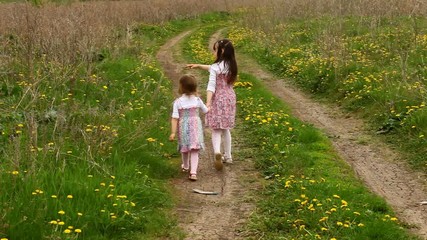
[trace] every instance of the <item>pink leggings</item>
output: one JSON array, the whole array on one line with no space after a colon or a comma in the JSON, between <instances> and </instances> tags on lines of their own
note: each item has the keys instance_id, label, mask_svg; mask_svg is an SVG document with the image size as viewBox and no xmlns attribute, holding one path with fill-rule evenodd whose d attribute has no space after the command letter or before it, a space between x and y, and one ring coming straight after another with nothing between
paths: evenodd
<instances>
[{"instance_id":1,"label":"pink leggings","mask_svg":"<svg viewBox=\"0 0 427 240\"><path fill-rule=\"evenodd\" d=\"M224 149L224 158L229 159L231 159L231 134L229 129L212 129L212 141L214 153L221 153L221 135L223 135L224 139L223 145Z\"/></svg>"},{"instance_id":2,"label":"pink leggings","mask_svg":"<svg viewBox=\"0 0 427 240\"><path fill-rule=\"evenodd\" d=\"M186 169L188 169L190 166L190 174L197 174L198 165L199 159L199 150L192 150L188 152L181 152L182 158L182 167Z\"/></svg>"}]
</instances>

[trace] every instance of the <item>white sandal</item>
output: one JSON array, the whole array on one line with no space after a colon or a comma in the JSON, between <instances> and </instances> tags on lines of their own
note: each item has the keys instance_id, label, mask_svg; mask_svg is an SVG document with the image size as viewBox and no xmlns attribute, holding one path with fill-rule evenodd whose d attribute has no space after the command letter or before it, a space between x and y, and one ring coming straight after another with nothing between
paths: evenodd
<instances>
[{"instance_id":1,"label":"white sandal","mask_svg":"<svg viewBox=\"0 0 427 240\"><path fill-rule=\"evenodd\" d=\"M197 178L196 174L190 174L189 179L192 181L196 181L197 179Z\"/></svg>"}]
</instances>

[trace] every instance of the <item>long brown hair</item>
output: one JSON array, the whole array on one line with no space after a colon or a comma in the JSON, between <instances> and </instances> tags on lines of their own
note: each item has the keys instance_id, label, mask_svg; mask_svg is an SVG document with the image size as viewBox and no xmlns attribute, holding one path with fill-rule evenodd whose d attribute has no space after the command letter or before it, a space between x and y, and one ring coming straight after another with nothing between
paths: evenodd
<instances>
[{"instance_id":1,"label":"long brown hair","mask_svg":"<svg viewBox=\"0 0 427 240\"><path fill-rule=\"evenodd\" d=\"M216 42L213 47L216 52L216 59L213 63L218 63L222 61L224 61L225 66L229 67L228 68L228 77L227 82L228 84L232 84L236 81L238 72L237 63L235 58L235 54L234 47L232 43L229 39L223 39Z\"/></svg>"}]
</instances>

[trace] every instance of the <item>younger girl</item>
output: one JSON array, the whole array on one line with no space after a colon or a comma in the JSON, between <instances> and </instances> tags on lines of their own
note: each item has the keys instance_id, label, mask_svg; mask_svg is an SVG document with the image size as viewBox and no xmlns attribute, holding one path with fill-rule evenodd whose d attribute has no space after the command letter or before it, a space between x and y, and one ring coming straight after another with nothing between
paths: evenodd
<instances>
[{"instance_id":1,"label":"younger girl","mask_svg":"<svg viewBox=\"0 0 427 240\"><path fill-rule=\"evenodd\" d=\"M182 157L182 163L181 167L183 172L187 172L190 170L189 180L197 181L197 172L199 156L198 155L200 149L204 149L204 143L202 123L199 113L200 109L203 113L207 113L208 109L201 99L197 95L197 81L194 76L188 75L183 75L179 81L179 93L181 96L174 101L171 123L171 134L169 138L170 141L174 141L176 133L178 133L178 149L181 153Z\"/></svg>"}]
</instances>

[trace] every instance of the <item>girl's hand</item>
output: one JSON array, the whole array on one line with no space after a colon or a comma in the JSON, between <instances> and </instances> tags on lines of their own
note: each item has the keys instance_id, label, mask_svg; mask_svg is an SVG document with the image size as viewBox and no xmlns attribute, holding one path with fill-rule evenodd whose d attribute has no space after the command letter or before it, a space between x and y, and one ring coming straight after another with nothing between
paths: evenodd
<instances>
[{"instance_id":1,"label":"girl's hand","mask_svg":"<svg viewBox=\"0 0 427 240\"><path fill-rule=\"evenodd\" d=\"M171 133L169 137L169 141L174 141L175 139L175 133Z\"/></svg>"},{"instance_id":2,"label":"girl's hand","mask_svg":"<svg viewBox=\"0 0 427 240\"><path fill-rule=\"evenodd\" d=\"M198 66L198 64L187 64L186 67L191 69L199 67Z\"/></svg>"}]
</instances>

